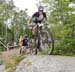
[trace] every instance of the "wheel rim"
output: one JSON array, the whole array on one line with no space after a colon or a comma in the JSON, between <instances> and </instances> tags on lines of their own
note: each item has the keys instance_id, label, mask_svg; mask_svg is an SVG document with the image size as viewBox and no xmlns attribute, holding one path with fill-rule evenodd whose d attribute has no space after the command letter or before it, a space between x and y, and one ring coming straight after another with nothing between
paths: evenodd
<instances>
[{"instance_id":1,"label":"wheel rim","mask_svg":"<svg viewBox=\"0 0 75 72\"><path fill-rule=\"evenodd\" d=\"M52 54L54 47L54 42L52 36L48 30L43 30L43 33L41 34L42 38L40 38L40 42L41 41L40 43L43 45L40 45L40 48L43 50L39 53L47 55L50 54ZM36 50L35 50L37 46L37 44L38 38L34 39L32 38L30 41L30 47L32 51L34 49L36 53Z\"/></svg>"},{"instance_id":2,"label":"wheel rim","mask_svg":"<svg viewBox=\"0 0 75 72\"><path fill-rule=\"evenodd\" d=\"M43 45L42 53L45 54L51 54L53 50L53 46L54 42L53 44L53 39L51 35L47 30L43 30L42 39L43 37L42 41Z\"/></svg>"}]
</instances>

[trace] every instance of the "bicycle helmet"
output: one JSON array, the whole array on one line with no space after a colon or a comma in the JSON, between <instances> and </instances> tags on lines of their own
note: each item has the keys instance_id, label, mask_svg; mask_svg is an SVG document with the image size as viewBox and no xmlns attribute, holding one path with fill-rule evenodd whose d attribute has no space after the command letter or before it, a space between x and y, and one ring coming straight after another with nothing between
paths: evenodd
<instances>
[{"instance_id":1,"label":"bicycle helmet","mask_svg":"<svg viewBox=\"0 0 75 72\"><path fill-rule=\"evenodd\" d=\"M43 11L44 9L44 7L42 6L38 6L38 11Z\"/></svg>"}]
</instances>

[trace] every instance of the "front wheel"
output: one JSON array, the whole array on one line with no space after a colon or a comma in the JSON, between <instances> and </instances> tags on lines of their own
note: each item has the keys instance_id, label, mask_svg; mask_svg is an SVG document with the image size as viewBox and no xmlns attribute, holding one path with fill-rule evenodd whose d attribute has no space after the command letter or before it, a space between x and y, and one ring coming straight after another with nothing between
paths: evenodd
<instances>
[{"instance_id":1,"label":"front wheel","mask_svg":"<svg viewBox=\"0 0 75 72\"><path fill-rule=\"evenodd\" d=\"M45 54L50 54L48 55L52 54L52 53L54 49L54 40L52 34L49 30L43 29L45 30L42 30L40 41L41 44L40 47L42 49L42 53Z\"/></svg>"}]
</instances>

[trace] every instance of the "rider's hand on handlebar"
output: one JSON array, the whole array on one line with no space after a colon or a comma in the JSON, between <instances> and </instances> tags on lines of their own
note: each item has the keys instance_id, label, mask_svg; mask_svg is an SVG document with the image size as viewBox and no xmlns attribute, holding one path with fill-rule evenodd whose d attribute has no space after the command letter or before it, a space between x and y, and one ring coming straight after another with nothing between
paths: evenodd
<instances>
[{"instance_id":1,"label":"rider's hand on handlebar","mask_svg":"<svg viewBox=\"0 0 75 72\"><path fill-rule=\"evenodd\" d=\"M46 22L44 23L48 25L49 24L47 20Z\"/></svg>"}]
</instances>

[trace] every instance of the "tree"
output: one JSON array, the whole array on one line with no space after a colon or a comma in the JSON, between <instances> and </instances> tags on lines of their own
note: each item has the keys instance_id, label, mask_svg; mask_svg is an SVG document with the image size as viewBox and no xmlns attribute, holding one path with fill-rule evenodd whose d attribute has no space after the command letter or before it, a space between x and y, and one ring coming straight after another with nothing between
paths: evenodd
<instances>
[{"instance_id":1,"label":"tree","mask_svg":"<svg viewBox=\"0 0 75 72\"><path fill-rule=\"evenodd\" d=\"M48 12L47 10L48 13L49 23L54 25L51 26L51 30L53 31L53 36L54 34L55 39L57 39L57 41L55 40L56 41L55 44L56 45L55 48L57 50L53 51L58 54L58 53L61 54L75 54L75 48L74 50L75 44L74 46L75 40L75 19L74 21L75 17L75 12L74 14L75 8L75 1L73 0L54 0L54 2L51 2L51 0L44 0L42 1L48 5L47 8Z\"/></svg>"},{"instance_id":2,"label":"tree","mask_svg":"<svg viewBox=\"0 0 75 72\"><path fill-rule=\"evenodd\" d=\"M25 31L25 26L27 23L27 15L26 10L24 11L17 10L19 9L15 7L13 3L13 0L7 1L6 0L2 1L4 0L0 1L0 38L3 38L3 42L7 42L6 43L14 41L18 42L18 39L20 35L24 35Z\"/></svg>"}]
</instances>

